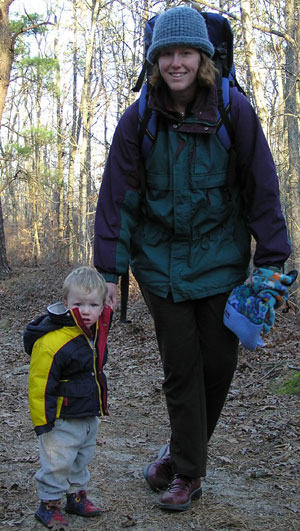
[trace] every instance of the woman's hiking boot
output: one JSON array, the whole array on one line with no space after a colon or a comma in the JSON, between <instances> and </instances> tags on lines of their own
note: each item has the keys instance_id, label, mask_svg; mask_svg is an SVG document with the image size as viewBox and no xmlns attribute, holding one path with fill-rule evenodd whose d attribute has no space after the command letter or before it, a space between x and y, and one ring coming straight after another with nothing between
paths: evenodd
<instances>
[{"instance_id":1,"label":"woman's hiking boot","mask_svg":"<svg viewBox=\"0 0 300 531\"><path fill-rule=\"evenodd\" d=\"M145 466L143 472L146 480L151 489L155 491L164 490L167 488L173 475L172 464L170 453L169 444L165 444L159 451L157 460Z\"/></svg>"},{"instance_id":2,"label":"woman's hiking boot","mask_svg":"<svg viewBox=\"0 0 300 531\"><path fill-rule=\"evenodd\" d=\"M199 499L202 493L201 484L201 478L189 478L183 475L179 474L175 474L168 488L160 500L159 505L160 508L169 510L178 511L183 511L188 509L191 505L192 500Z\"/></svg>"}]
</instances>

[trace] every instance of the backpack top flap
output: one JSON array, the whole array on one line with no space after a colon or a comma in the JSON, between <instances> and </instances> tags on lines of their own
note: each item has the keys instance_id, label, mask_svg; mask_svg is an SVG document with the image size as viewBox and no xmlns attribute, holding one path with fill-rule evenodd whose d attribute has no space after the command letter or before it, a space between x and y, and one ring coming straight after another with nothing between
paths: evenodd
<instances>
[{"instance_id":1,"label":"backpack top flap","mask_svg":"<svg viewBox=\"0 0 300 531\"><path fill-rule=\"evenodd\" d=\"M135 86L132 88L133 92L139 92L142 86L144 79L147 73L147 79L148 77L148 72L150 65L146 59L147 51L151 44L152 40L153 30L155 22L159 15L155 15L150 19L146 22L144 34L144 63Z\"/></svg>"},{"instance_id":2,"label":"backpack top flap","mask_svg":"<svg viewBox=\"0 0 300 531\"><path fill-rule=\"evenodd\" d=\"M220 73L222 77L234 79L235 71L233 60L233 32L229 20L219 14L208 12L203 12L201 13L205 20L209 37L215 48L215 54L213 59L217 64L220 59L222 66L222 70Z\"/></svg>"},{"instance_id":3,"label":"backpack top flap","mask_svg":"<svg viewBox=\"0 0 300 531\"><path fill-rule=\"evenodd\" d=\"M229 78L229 81L235 81L235 68L233 62L233 32L229 20L220 14L209 12L199 12L203 17L206 23L209 38L215 48L215 54L213 59L220 73L221 77ZM144 63L135 86L132 90L135 92L139 92L142 86L145 77L148 72L150 66L146 58L147 53L152 41L153 30L156 20L159 15L155 15L146 22L144 34Z\"/></svg>"}]
</instances>

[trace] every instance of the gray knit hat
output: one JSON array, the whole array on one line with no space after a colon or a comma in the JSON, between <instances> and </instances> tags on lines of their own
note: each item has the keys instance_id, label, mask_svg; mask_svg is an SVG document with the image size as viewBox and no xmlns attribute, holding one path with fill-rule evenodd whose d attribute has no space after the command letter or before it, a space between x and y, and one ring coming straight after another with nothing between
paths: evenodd
<instances>
[{"instance_id":1,"label":"gray knit hat","mask_svg":"<svg viewBox=\"0 0 300 531\"><path fill-rule=\"evenodd\" d=\"M163 48L178 45L182 45L192 47L200 50L204 52L211 58L214 54L214 47L209 39L205 21L201 14L193 8L185 7L176 7L170 9L159 15L155 23L153 32L152 43L148 50L147 59L152 65L157 55Z\"/></svg>"}]
</instances>

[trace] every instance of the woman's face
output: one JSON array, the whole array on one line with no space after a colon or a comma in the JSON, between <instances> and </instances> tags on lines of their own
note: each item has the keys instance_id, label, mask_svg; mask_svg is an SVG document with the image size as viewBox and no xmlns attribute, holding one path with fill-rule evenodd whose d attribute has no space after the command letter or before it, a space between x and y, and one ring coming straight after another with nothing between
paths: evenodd
<instances>
[{"instance_id":1,"label":"woman's face","mask_svg":"<svg viewBox=\"0 0 300 531\"><path fill-rule=\"evenodd\" d=\"M161 75L170 90L174 95L188 93L195 90L197 86L197 77L198 71L201 61L201 55L199 51L193 48L189 48L181 46L176 46L163 49L160 53L158 60L158 64Z\"/></svg>"}]
</instances>

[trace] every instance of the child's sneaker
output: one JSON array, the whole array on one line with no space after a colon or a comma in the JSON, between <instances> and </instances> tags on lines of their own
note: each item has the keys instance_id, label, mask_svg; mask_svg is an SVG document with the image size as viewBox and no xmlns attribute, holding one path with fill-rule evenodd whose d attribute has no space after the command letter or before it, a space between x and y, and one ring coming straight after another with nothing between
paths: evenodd
<instances>
[{"instance_id":1,"label":"child's sneaker","mask_svg":"<svg viewBox=\"0 0 300 531\"><path fill-rule=\"evenodd\" d=\"M53 531L64 531L68 527L68 523L60 511L60 500L51 500L49 501L41 501L40 505L38 509L35 514L35 518L47 527Z\"/></svg>"},{"instance_id":2,"label":"child's sneaker","mask_svg":"<svg viewBox=\"0 0 300 531\"><path fill-rule=\"evenodd\" d=\"M81 490L77 493L67 494L67 503L65 507L66 512L72 514L76 514L81 516L88 517L99 515L101 513L101 509L97 507L87 498L87 494L85 490Z\"/></svg>"}]
</instances>

